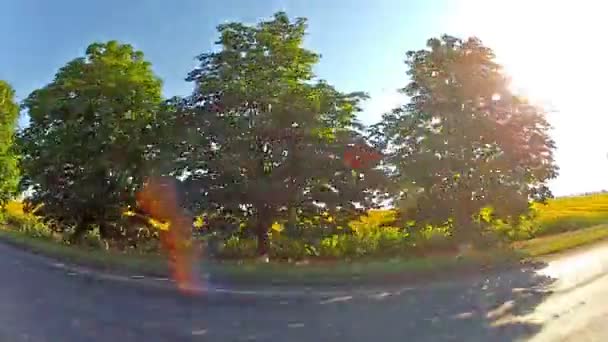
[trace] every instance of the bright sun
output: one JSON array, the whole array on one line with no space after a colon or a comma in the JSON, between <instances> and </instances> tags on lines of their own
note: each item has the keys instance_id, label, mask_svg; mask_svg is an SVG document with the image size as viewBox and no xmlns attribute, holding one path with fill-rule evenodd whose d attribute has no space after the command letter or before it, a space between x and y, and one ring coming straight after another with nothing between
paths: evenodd
<instances>
[{"instance_id":1,"label":"bright sun","mask_svg":"<svg viewBox=\"0 0 608 342\"><path fill-rule=\"evenodd\" d=\"M551 186L557 195L608 189L608 143L604 137L608 120L608 111L604 102L608 69L604 65L608 51L608 45L603 33L608 31L608 21L605 16L608 5L596 0L563 1L557 0L460 0L455 12L450 17L449 32L456 32L462 36L475 35L495 51L498 60L512 78L514 90L524 94L536 103L541 103L555 110L549 118L554 127L553 135L558 145L557 161L561 169L560 176Z\"/></svg>"}]
</instances>

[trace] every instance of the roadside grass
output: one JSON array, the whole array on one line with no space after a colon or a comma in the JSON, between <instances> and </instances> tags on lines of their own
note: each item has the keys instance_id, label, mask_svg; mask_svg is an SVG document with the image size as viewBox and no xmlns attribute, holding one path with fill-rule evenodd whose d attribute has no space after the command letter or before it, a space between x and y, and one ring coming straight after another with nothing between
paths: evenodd
<instances>
[{"instance_id":1,"label":"roadside grass","mask_svg":"<svg viewBox=\"0 0 608 342\"><path fill-rule=\"evenodd\" d=\"M327 284L348 282L354 284L370 282L382 282L390 280L415 280L444 277L451 275L466 275L516 265L539 257L564 251L608 239L608 224L602 224L574 231L570 231L523 241L518 241L502 248L496 248L486 251L474 251L459 257L455 255L443 255L408 258L394 258L386 260L364 260L349 262L340 261L334 262L312 262L300 265L289 263L262 263L250 261L214 263L207 266L210 273L233 281L281 284Z\"/></svg>"},{"instance_id":2,"label":"roadside grass","mask_svg":"<svg viewBox=\"0 0 608 342\"><path fill-rule=\"evenodd\" d=\"M547 255L563 251L608 238L608 224L601 224L578 230L565 232L513 243L514 250L519 251L527 257L534 257Z\"/></svg>"},{"instance_id":3,"label":"roadside grass","mask_svg":"<svg viewBox=\"0 0 608 342\"><path fill-rule=\"evenodd\" d=\"M251 284L304 285L361 284L371 282L380 282L394 278L403 280L433 277L453 272L461 273L465 270L473 271L486 267L493 267L517 260L513 252L496 250L492 253L476 253L459 257L445 255L411 258L394 258L386 260L327 261L312 261L307 263L270 262L266 263L253 260L231 261L203 261L201 270L221 282L231 282ZM167 276L168 272L165 259L162 255L146 254L148 255L124 253L67 245L52 239L35 238L14 230L3 228L0 232L0 240L34 253L46 256L74 265L91 267L100 270L132 275Z\"/></svg>"},{"instance_id":4,"label":"roadside grass","mask_svg":"<svg viewBox=\"0 0 608 342\"><path fill-rule=\"evenodd\" d=\"M54 239L46 238L32 237L24 233L10 229L3 226L0 230L0 239L8 244L22 248L33 253L54 258L54 259L74 265L91 267L96 269L121 273L132 273L162 276L166 276L167 272L167 268L163 258L159 255L146 255L123 253L117 253L95 248L88 248L80 246L71 246L60 242Z\"/></svg>"},{"instance_id":5,"label":"roadside grass","mask_svg":"<svg viewBox=\"0 0 608 342\"><path fill-rule=\"evenodd\" d=\"M484 271L517 264L523 260L563 251L608 238L608 223L579 230L514 243L508 248L472 252L459 257L452 255L444 255L410 258L394 258L386 260L330 261L311 261L307 263L298 263L276 262L265 263L252 260L238 261L205 261L201 269L219 282L230 282L257 285L267 284L278 285L324 285L382 283L389 281L410 281L436 279L451 275L475 274ZM166 260L160 255L146 255L123 253L65 245L50 239L33 238L19 232L8 229L0 229L0 239L9 243L39 254L52 257L64 262L113 272L155 276L167 276Z\"/></svg>"}]
</instances>

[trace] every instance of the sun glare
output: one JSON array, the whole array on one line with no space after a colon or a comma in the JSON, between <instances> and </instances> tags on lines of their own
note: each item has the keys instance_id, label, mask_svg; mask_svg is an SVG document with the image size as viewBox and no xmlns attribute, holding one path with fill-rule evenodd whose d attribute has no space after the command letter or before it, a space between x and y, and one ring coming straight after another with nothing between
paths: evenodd
<instances>
[{"instance_id":1,"label":"sun glare","mask_svg":"<svg viewBox=\"0 0 608 342\"><path fill-rule=\"evenodd\" d=\"M608 118L604 103L605 81L608 77L608 68L603 67L603 60L607 54L608 48L602 33L607 31L607 22L603 17L607 6L602 1L588 0L571 1L547 0L515 0L509 1L487 0L460 0L455 11L450 17L449 32L456 32L462 36L475 35L495 51L498 61L512 78L512 88L515 92L526 96L533 102L544 106L552 111L549 118L555 129L553 135L558 145L557 160L561 169L560 178L554 182L553 189L557 194L608 189L608 161L606 157L608 143L597 143L598 137L603 137Z\"/></svg>"}]
</instances>

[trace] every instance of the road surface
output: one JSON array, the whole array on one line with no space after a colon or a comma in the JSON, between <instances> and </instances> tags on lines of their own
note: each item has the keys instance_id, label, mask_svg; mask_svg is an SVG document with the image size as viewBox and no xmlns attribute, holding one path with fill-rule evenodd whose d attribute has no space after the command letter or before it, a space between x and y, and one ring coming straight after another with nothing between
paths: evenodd
<instances>
[{"instance_id":1,"label":"road surface","mask_svg":"<svg viewBox=\"0 0 608 342\"><path fill-rule=\"evenodd\" d=\"M298 297L248 296L215 293L204 298L186 298L164 290L117 282L97 280L51 267L37 257L0 243L0 269L2 273L0 291L0 341L308 341L510 341L521 340L544 341L608 341L608 276L608 244L570 253L538 265L496 274L409 288L393 289L372 289L368 292L336 295L310 295Z\"/></svg>"}]
</instances>

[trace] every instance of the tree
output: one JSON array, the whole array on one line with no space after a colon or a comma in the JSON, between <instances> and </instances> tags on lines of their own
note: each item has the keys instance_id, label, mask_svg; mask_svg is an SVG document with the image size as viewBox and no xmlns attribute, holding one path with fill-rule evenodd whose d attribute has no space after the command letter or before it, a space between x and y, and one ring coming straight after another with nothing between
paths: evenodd
<instances>
[{"instance_id":1,"label":"tree","mask_svg":"<svg viewBox=\"0 0 608 342\"><path fill-rule=\"evenodd\" d=\"M145 60L142 52L134 50L132 46L112 41L105 43L94 43L87 48L85 56L72 60L59 70L50 84L31 93L23 104L31 117L31 125L22 133L23 167L35 191L30 201L35 204L43 203L47 217L74 224L76 228L74 239L78 238L94 224L98 224L103 238L119 237L122 228L115 224L120 221L122 211L126 205L133 202L134 191L141 183L146 171L144 165L156 157L150 151L148 142L152 141L156 111L161 99L161 82L152 72L150 63Z\"/></svg>"},{"instance_id":2,"label":"tree","mask_svg":"<svg viewBox=\"0 0 608 342\"><path fill-rule=\"evenodd\" d=\"M199 183L200 192L208 212L235 219L253 229L258 241L258 254L265 255L268 249L268 230L274 221L286 221L288 230L297 231L298 217L314 215L326 210L344 222L371 205L376 181L381 178L381 173L372 169L373 165L355 171L343 164L342 155L346 147L355 143L365 144L355 117L364 93L341 93L325 82L315 79L312 70L320 56L302 47L307 21L301 18L291 21L285 13L276 13L272 20L262 22L254 27L235 22L218 26L220 51L199 55L200 66L190 73L188 79L196 84L188 105L175 111L177 124L182 121L186 138L177 153L185 162L184 168L190 171L186 182Z\"/></svg>"},{"instance_id":3,"label":"tree","mask_svg":"<svg viewBox=\"0 0 608 342\"><path fill-rule=\"evenodd\" d=\"M382 122L374 127L375 136L387 150L387 163L395 167L393 176L401 195L401 204L407 216L412 217L423 223L443 224L450 220L453 224L455 236L462 240L468 240L478 235L473 218L483 207L491 207L496 218L515 219L527 212L530 200L542 200L550 195L546 182L558 174L553 158L554 143L548 134L550 127L543 110L510 92L508 80L498 64L494 63L494 53L475 37L464 41L447 35L437 39L429 39L427 49L407 52L406 62L411 80L402 91L411 98L411 102L384 115Z\"/></svg>"},{"instance_id":4,"label":"tree","mask_svg":"<svg viewBox=\"0 0 608 342\"><path fill-rule=\"evenodd\" d=\"M16 192L20 174L18 166L18 159L14 147L14 140L19 114L19 108L14 99L14 91L10 85L4 81L0 80L0 206L4 207L7 201L13 197Z\"/></svg>"}]
</instances>

